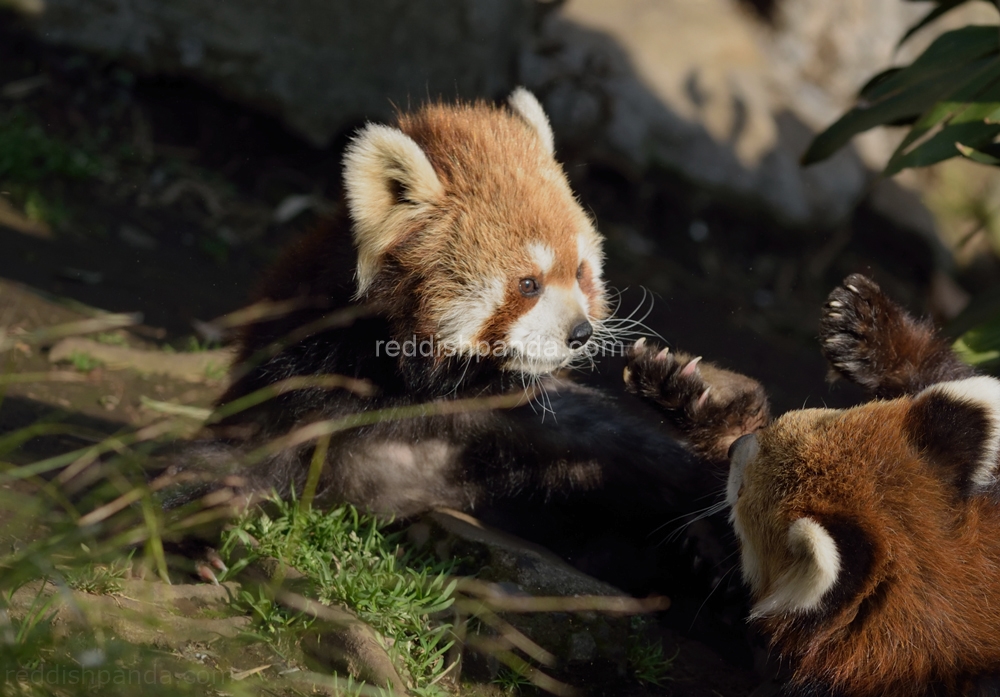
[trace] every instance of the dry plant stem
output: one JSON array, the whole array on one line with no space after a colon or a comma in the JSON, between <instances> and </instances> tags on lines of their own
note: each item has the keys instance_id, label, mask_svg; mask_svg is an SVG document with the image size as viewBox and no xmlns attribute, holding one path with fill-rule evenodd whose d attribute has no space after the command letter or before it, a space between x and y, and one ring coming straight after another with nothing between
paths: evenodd
<instances>
[{"instance_id":1,"label":"dry plant stem","mask_svg":"<svg viewBox=\"0 0 1000 697\"><path fill-rule=\"evenodd\" d=\"M149 534L146 543L146 555L152 557L159 577L166 583L170 583L165 554L162 541L160 522L155 512L152 500L147 496L142 499L143 518Z\"/></svg>"},{"instance_id":2,"label":"dry plant stem","mask_svg":"<svg viewBox=\"0 0 1000 697\"><path fill-rule=\"evenodd\" d=\"M535 390L530 389L521 392L490 397L438 401L402 407L375 410L333 419L318 421L297 429L248 454L247 461L254 464L266 457L328 435L352 428L388 421L482 411L514 408L528 404L535 395Z\"/></svg>"},{"instance_id":3,"label":"dry plant stem","mask_svg":"<svg viewBox=\"0 0 1000 697\"><path fill-rule=\"evenodd\" d=\"M321 307L327 304L327 299L320 297L304 297L278 301L263 300L212 320L208 323L220 329L230 329L282 318L298 310Z\"/></svg>"},{"instance_id":4,"label":"dry plant stem","mask_svg":"<svg viewBox=\"0 0 1000 697\"><path fill-rule=\"evenodd\" d=\"M579 690L550 676L535 668L515 654L493 641L470 637L469 646L479 651L488 653L493 656L519 674L525 677L539 688L559 697L575 697L581 694Z\"/></svg>"},{"instance_id":5,"label":"dry plant stem","mask_svg":"<svg viewBox=\"0 0 1000 697\"><path fill-rule=\"evenodd\" d=\"M497 631L506 644L504 648L518 648L531 658L546 666L551 667L555 665L557 660L554 655L540 646L500 617L481 601L470 599L456 599L456 607L472 616L476 617Z\"/></svg>"},{"instance_id":6,"label":"dry plant stem","mask_svg":"<svg viewBox=\"0 0 1000 697\"><path fill-rule=\"evenodd\" d=\"M96 318L76 321L45 328L29 333L17 336L10 336L0 337L0 352L8 350L19 343L31 345L50 343L58 339L71 336L101 332L136 325L142 322L142 315L138 313L110 314Z\"/></svg>"},{"instance_id":7,"label":"dry plant stem","mask_svg":"<svg viewBox=\"0 0 1000 697\"><path fill-rule=\"evenodd\" d=\"M375 389L368 381L355 379L339 375L316 375L289 378L260 389L219 407L208 418L206 423L213 423L286 393L307 388L338 389L345 389L363 397L370 397L375 393Z\"/></svg>"},{"instance_id":8,"label":"dry plant stem","mask_svg":"<svg viewBox=\"0 0 1000 697\"><path fill-rule=\"evenodd\" d=\"M146 487L134 487L117 498L81 517L78 523L80 527L94 524L102 521L152 493L159 491L184 479L183 476L164 475L155 479ZM204 508L216 507L226 503L235 497L234 493L226 488L208 494L200 499Z\"/></svg>"},{"instance_id":9,"label":"dry plant stem","mask_svg":"<svg viewBox=\"0 0 1000 697\"><path fill-rule=\"evenodd\" d=\"M233 371L232 380L236 381L259 364L276 355L289 346L292 346L314 335L330 329L346 327L354 323L356 319L370 315L374 313L374 309L367 306L355 306L327 314L314 321L301 326L292 331L280 340L276 341L255 353L243 362L241 366Z\"/></svg>"},{"instance_id":10,"label":"dry plant stem","mask_svg":"<svg viewBox=\"0 0 1000 697\"><path fill-rule=\"evenodd\" d=\"M513 596L506 593L496 585L470 578L460 578L456 589L478 597L478 600L493 610L501 612L601 612L611 614L641 614L664 611L670 607L670 599L661 595L642 599L623 597L584 595L569 597L535 597Z\"/></svg>"},{"instance_id":11,"label":"dry plant stem","mask_svg":"<svg viewBox=\"0 0 1000 697\"><path fill-rule=\"evenodd\" d=\"M178 421L170 419L149 425L133 433L112 437L95 445L72 451L27 465L15 468L0 475L0 483L13 480L21 480L58 469L75 462L79 459L97 456L110 451L115 451L137 443L153 440L175 431L186 430Z\"/></svg>"}]
</instances>

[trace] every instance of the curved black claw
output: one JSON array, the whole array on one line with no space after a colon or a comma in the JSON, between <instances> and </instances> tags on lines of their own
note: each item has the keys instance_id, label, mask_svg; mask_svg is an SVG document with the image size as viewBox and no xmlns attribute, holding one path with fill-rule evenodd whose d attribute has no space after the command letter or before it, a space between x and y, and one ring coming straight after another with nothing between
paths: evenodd
<instances>
[{"instance_id":1,"label":"curved black claw","mask_svg":"<svg viewBox=\"0 0 1000 697\"><path fill-rule=\"evenodd\" d=\"M655 403L697 452L713 460L725 461L730 443L741 435L754 432L768 421L768 408L766 395L761 385L753 379L724 369L682 352L672 352L641 340L630 351L624 377L627 389Z\"/></svg>"},{"instance_id":2,"label":"curved black claw","mask_svg":"<svg viewBox=\"0 0 1000 697\"><path fill-rule=\"evenodd\" d=\"M874 281L860 274L852 274L831 292L823 308L820 324L821 350L831 366L833 378L838 374L863 387L878 397L891 398L914 393L933 383L970 376L975 372L959 360L945 340L939 337L932 323L914 318L884 293Z\"/></svg>"}]
</instances>

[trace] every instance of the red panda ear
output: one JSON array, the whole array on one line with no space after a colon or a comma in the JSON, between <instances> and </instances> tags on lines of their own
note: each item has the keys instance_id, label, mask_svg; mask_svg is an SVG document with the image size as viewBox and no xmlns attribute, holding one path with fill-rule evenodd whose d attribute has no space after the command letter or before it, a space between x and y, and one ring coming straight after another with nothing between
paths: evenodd
<instances>
[{"instance_id":1,"label":"red panda ear","mask_svg":"<svg viewBox=\"0 0 1000 697\"><path fill-rule=\"evenodd\" d=\"M911 440L956 486L963 495L969 495L993 485L997 480L1000 449L1000 381L986 376L978 376L957 381L940 383L927 388L914 397L907 416L906 427Z\"/></svg>"},{"instance_id":2,"label":"red panda ear","mask_svg":"<svg viewBox=\"0 0 1000 697\"><path fill-rule=\"evenodd\" d=\"M398 242L411 228L411 223L440 201L444 195L444 189L438 176L423 150L409 137L397 129L385 126L369 124L361 130L348 146L344 160L344 180L347 202L353 224L354 243L358 251L357 278L357 297L363 296L380 268L385 252Z\"/></svg>"},{"instance_id":3,"label":"red panda ear","mask_svg":"<svg viewBox=\"0 0 1000 697\"><path fill-rule=\"evenodd\" d=\"M805 515L793 521L788 527L786 541L791 560L771 586L770 593L754 605L751 614L753 618L764 617L791 612L809 612L818 608L824 596L836 584L841 568L841 554L834 539L819 521Z\"/></svg>"},{"instance_id":4,"label":"red panda ear","mask_svg":"<svg viewBox=\"0 0 1000 697\"><path fill-rule=\"evenodd\" d=\"M508 98L508 103L512 110L528 123L536 132L547 152L554 155L554 136L548 119L538 99L529 91L522 87L517 87Z\"/></svg>"},{"instance_id":5,"label":"red panda ear","mask_svg":"<svg viewBox=\"0 0 1000 697\"><path fill-rule=\"evenodd\" d=\"M800 517L789 523L786 542L790 558L777 577L770 585L768 594L752 607L751 618L767 617L786 613L811 614L837 610L858 597L872 577L876 556L872 541L858 521L850 517L826 514L814 514Z\"/></svg>"}]
</instances>

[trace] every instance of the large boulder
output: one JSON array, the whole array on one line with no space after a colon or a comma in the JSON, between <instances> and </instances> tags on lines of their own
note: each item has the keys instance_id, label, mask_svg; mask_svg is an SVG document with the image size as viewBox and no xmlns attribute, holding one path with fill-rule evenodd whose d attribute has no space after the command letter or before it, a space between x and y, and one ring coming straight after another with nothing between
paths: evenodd
<instances>
[{"instance_id":1,"label":"large boulder","mask_svg":"<svg viewBox=\"0 0 1000 697\"><path fill-rule=\"evenodd\" d=\"M517 50L526 40L535 19L536 0L338 0L297 0L291 4L282 0L227 0L218 3L199 0L45 0L45 9L31 20L42 40L117 57L151 74L184 74L204 82L230 96L273 113L316 145L326 145L344 127L366 119L390 118L395 104L402 108L430 97L492 97L514 87Z\"/></svg>"},{"instance_id":2,"label":"large boulder","mask_svg":"<svg viewBox=\"0 0 1000 697\"><path fill-rule=\"evenodd\" d=\"M921 32L899 52L896 48L904 32L929 10L924 4L887 0L775 0L767 21L736 0L573 0L544 23L534 42L522 54L522 81L541 95L558 132L568 136L571 147L640 173L652 166L664 167L720 195L767 212L772 217L791 226L826 230L843 222L867 190L874 172L882 168L902 135L882 128L859 137L853 149L845 149L827 161L804 169L797 163L814 134L832 123L852 105L858 90L873 74L895 63L908 62L944 29L972 22L995 21L995 9L975 2Z\"/></svg>"},{"instance_id":3,"label":"large boulder","mask_svg":"<svg viewBox=\"0 0 1000 697\"><path fill-rule=\"evenodd\" d=\"M727 200L795 228L824 230L839 225L849 216L900 137L882 128L825 162L803 170L797 161L814 134L834 121L850 104L867 77L895 61L906 61L946 25L976 21L993 8L974 2L899 52L895 49L902 32L927 10L922 4L890 0L774 0L767 20L738 0L570 0L564 3L539 0L300 0L292 5L278 0L101 0L45 0L45 10L31 20L43 40L115 56L149 73L188 75L233 97L274 114L314 144L323 145L364 119L389 119L395 105L404 108L430 98L501 97L518 83L537 91L552 117L561 154L603 162L636 179L653 167L665 168Z\"/></svg>"},{"instance_id":4,"label":"large boulder","mask_svg":"<svg viewBox=\"0 0 1000 697\"><path fill-rule=\"evenodd\" d=\"M535 43L522 54L522 81L541 95L558 132L570 136L573 149L592 142L591 154L640 174L651 166L664 167L713 191L766 212L789 226L829 225L847 217L861 194L867 179L864 166L852 152L843 152L821 165L803 171L797 162L813 131L797 116L786 91L775 81L762 23L752 17L734 0L574 0L546 21Z\"/></svg>"}]
</instances>

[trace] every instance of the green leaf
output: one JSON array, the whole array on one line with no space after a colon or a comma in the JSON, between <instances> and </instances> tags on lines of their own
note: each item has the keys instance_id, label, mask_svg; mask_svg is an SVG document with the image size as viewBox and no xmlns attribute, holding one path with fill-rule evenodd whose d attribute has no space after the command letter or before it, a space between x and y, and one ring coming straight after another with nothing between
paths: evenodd
<instances>
[{"instance_id":1,"label":"green leaf","mask_svg":"<svg viewBox=\"0 0 1000 697\"><path fill-rule=\"evenodd\" d=\"M996 27L969 26L944 34L910 65L880 80L871 81L859 98L859 103L826 130L817 135L802 158L802 163L806 165L826 159L842 147L855 135L874 127L921 115L938 103L949 100L955 93L980 91L993 82L1000 72L996 57L1000 50L1000 33Z\"/></svg>"},{"instance_id":2,"label":"green leaf","mask_svg":"<svg viewBox=\"0 0 1000 697\"><path fill-rule=\"evenodd\" d=\"M967 143L972 147L977 147L991 143L996 136L1000 134L1000 125L974 122L947 125L933 136L908 152L892 158L886 168L884 174L890 176L906 168L928 166L959 155L955 145L957 141Z\"/></svg>"},{"instance_id":3,"label":"green leaf","mask_svg":"<svg viewBox=\"0 0 1000 697\"><path fill-rule=\"evenodd\" d=\"M981 150L974 149L960 142L956 142L955 147L964 157L978 163L982 164L995 166L1000 165L1000 158L994 156L986 153Z\"/></svg>"},{"instance_id":4,"label":"green leaf","mask_svg":"<svg viewBox=\"0 0 1000 697\"><path fill-rule=\"evenodd\" d=\"M932 10L914 25L908 29L897 45L897 48L902 45L918 31L949 11L967 2L969 0L940 0L937 7ZM908 0L911 2L919 0Z\"/></svg>"},{"instance_id":5,"label":"green leaf","mask_svg":"<svg viewBox=\"0 0 1000 697\"><path fill-rule=\"evenodd\" d=\"M886 79L869 85L867 90L860 95L862 100L876 101L921 82L932 76L944 73L954 73L956 68L970 64L983 57L995 54L1000 46L1000 33L995 25L984 26L972 25L942 34L910 65L903 68Z\"/></svg>"},{"instance_id":6,"label":"green leaf","mask_svg":"<svg viewBox=\"0 0 1000 697\"><path fill-rule=\"evenodd\" d=\"M998 125L988 123L985 118L1000 109L1000 57L993 59L955 91L947 101L936 103L918 120L893 154L883 173L889 177L905 168L926 166L956 156L955 142L961 142L975 148L989 145L1000 132Z\"/></svg>"},{"instance_id":7,"label":"green leaf","mask_svg":"<svg viewBox=\"0 0 1000 697\"><path fill-rule=\"evenodd\" d=\"M966 332L954 343L953 348L962 360L974 366L983 366L997 363L1000 359L1000 317L995 317Z\"/></svg>"},{"instance_id":8,"label":"green leaf","mask_svg":"<svg viewBox=\"0 0 1000 697\"><path fill-rule=\"evenodd\" d=\"M987 62L977 71L968 75L964 82L954 90L947 100L938 102L923 114L893 154L893 160L909 150L910 145L919 140L933 130L949 123L981 122L1000 107L1000 57L995 57Z\"/></svg>"},{"instance_id":9,"label":"green leaf","mask_svg":"<svg viewBox=\"0 0 1000 697\"><path fill-rule=\"evenodd\" d=\"M868 80L860 90L858 96L859 100L863 98L868 99L871 92L875 90L877 87L896 75L905 68L896 66L889 68L877 74Z\"/></svg>"},{"instance_id":10,"label":"green leaf","mask_svg":"<svg viewBox=\"0 0 1000 697\"><path fill-rule=\"evenodd\" d=\"M935 103L948 98L962 83L960 75L969 71L966 66L962 70L936 75L907 89L887 97L876 103L854 107L826 130L816 136L802 158L802 164L807 165L826 159L846 144L856 135L877 126L890 124L904 118L918 116ZM978 72L990 59L984 59L976 67Z\"/></svg>"}]
</instances>

